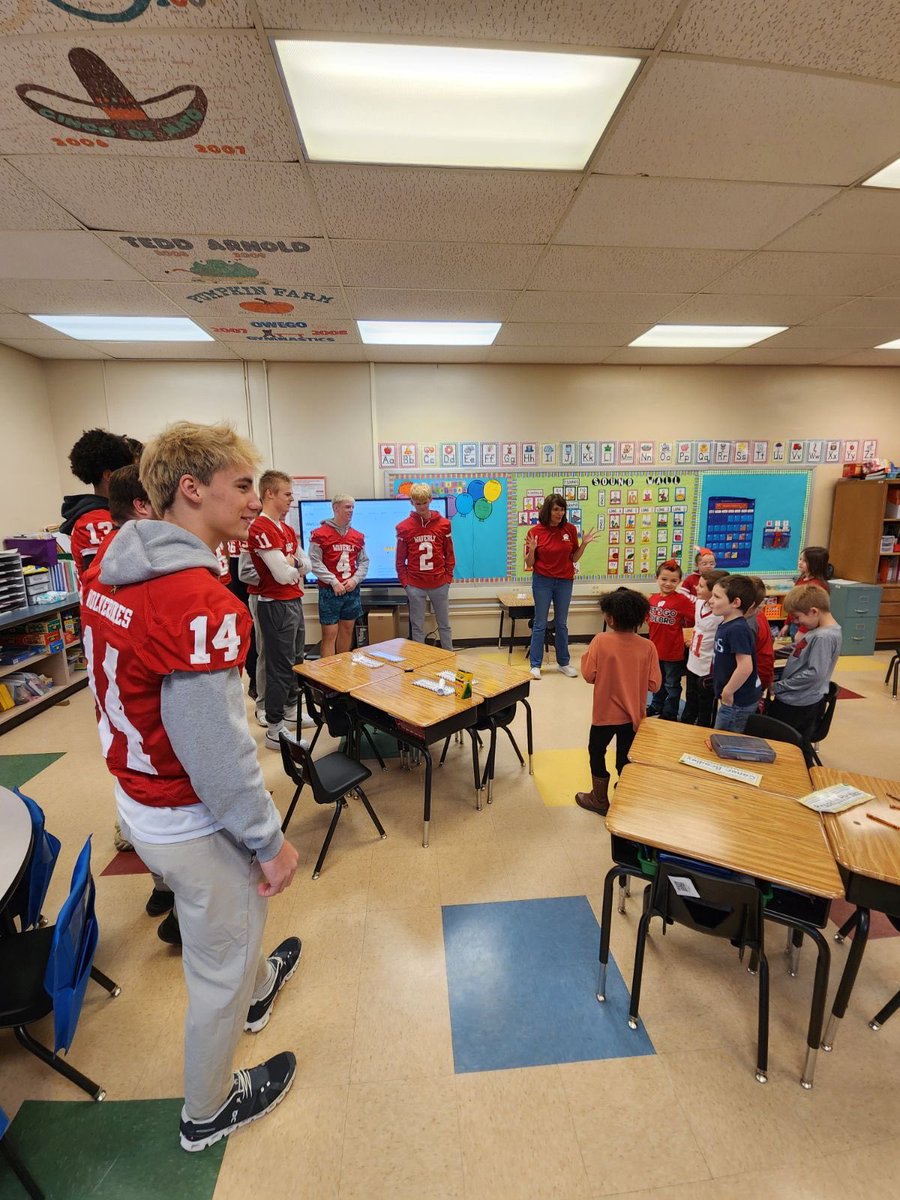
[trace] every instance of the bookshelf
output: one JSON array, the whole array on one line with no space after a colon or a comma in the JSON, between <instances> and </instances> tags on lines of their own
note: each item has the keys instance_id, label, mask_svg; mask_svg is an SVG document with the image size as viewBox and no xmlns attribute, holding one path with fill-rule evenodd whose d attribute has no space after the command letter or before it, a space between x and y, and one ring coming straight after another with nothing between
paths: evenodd
<instances>
[{"instance_id":1,"label":"bookshelf","mask_svg":"<svg viewBox=\"0 0 900 1200\"><path fill-rule=\"evenodd\" d=\"M835 487L829 554L837 575L845 579L880 585L882 590L876 632L876 643L900 643L900 480L891 479L873 480L840 480Z\"/></svg>"},{"instance_id":2,"label":"bookshelf","mask_svg":"<svg viewBox=\"0 0 900 1200\"><path fill-rule=\"evenodd\" d=\"M80 649L80 639L68 642L54 652L36 644L26 659L13 664L0 665L0 683L8 676L18 671L33 671L52 679L53 687L43 695L6 711L0 712L0 735L87 685L87 672L76 668L72 653ZM9 634L30 621L66 616L73 611L78 613L80 598L76 591L57 604L45 604L19 608L15 611L0 614L0 644L3 644L4 634Z\"/></svg>"}]
</instances>

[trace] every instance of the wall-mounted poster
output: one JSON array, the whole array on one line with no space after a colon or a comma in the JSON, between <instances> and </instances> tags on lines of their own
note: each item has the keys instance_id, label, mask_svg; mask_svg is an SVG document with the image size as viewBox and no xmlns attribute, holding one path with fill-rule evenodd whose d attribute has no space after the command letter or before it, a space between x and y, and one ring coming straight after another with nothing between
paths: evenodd
<instances>
[{"instance_id":1,"label":"wall-mounted poster","mask_svg":"<svg viewBox=\"0 0 900 1200\"><path fill-rule=\"evenodd\" d=\"M521 457L520 462L523 467L533 467L538 465L538 445L534 442L523 442L521 445Z\"/></svg>"},{"instance_id":2,"label":"wall-mounted poster","mask_svg":"<svg viewBox=\"0 0 900 1200\"><path fill-rule=\"evenodd\" d=\"M777 441L773 443L771 461L774 463L783 463L785 460L785 443L781 441Z\"/></svg>"},{"instance_id":3,"label":"wall-mounted poster","mask_svg":"<svg viewBox=\"0 0 900 1200\"><path fill-rule=\"evenodd\" d=\"M440 464L442 468L455 468L458 462L457 443L440 443Z\"/></svg>"},{"instance_id":4,"label":"wall-mounted poster","mask_svg":"<svg viewBox=\"0 0 900 1200\"><path fill-rule=\"evenodd\" d=\"M481 465L484 467L497 467L499 460L499 448L498 443L484 442L481 445Z\"/></svg>"},{"instance_id":5,"label":"wall-mounted poster","mask_svg":"<svg viewBox=\"0 0 900 1200\"><path fill-rule=\"evenodd\" d=\"M605 441L600 444L600 463L605 466L614 465L616 460L616 443L612 441Z\"/></svg>"},{"instance_id":6,"label":"wall-mounted poster","mask_svg":"<svg viewBox=\"0 0 900 1200\"><path fill-rule=\"evenodd\" d=\"M674 459L674 442L662 441L658 443L657 453L658 455L658 461L660 465L669 465L673 463Z\"/></svg>"},{"instance_id":7,"label":"wall-mounted poster","mask_svg":"<svg viewBox=\"0 0 900 1200\"><path fill-rule=\"evenodd\" d=\"M597 462L597 443L592 441L579 442L579 466L594 466Z\"/></svg>"},{"instance_id":8,"label":"wall-mounted poster","mask_svg":"<svg viewBox=\"0 0 900 1200\"><path fill-rule=\"evenodd\" d=\"M799 440L792 440L789 444L789 462L793 464L798 464L803 462L804 456L804 442Z\"/></svg>"},{"instance_id":9,"label":"wall-mounted poster","mask_svg":"<svg viewBox=\"0 0 900 1200\"><path fill-rule=\"evenodd\" d=\"M878 439L868 439L863 441L862 456L862 461L867 462L877 458Z\"/></svg>"},{"instance_id":10,"label":"wall-mounted poster","mask_svg":"<svg viewBox=\"0 0 900 1200\"><path fill-rule=\"evenodd\" d=\"M859 448L860 444L858 440L845 440L843 443L843 463L856 463L859 458Z\"/></svg>"},{"instance_id":11,"label":"wall-mounted poster","mask_svg":"<svg viewBox=\"0 0 900 1200\"><path fill-rule=\"evenodd\" d=\"M692 463L694 451L693 443L689 441L682 441L677 443L677 461L679 465L686 465Z\"/></svg>"},{"instance_id":12,"label":"wall-mounted poster","mask_svg":"<svg viewBox=\"0 0 900 1200\"><path fill-rule=\"evenodd\" d=\"M841 444L840 440L830 440L825 443L825 452L824 461L827 463L840 463L841 459Z\"/></svg>"},{"instance_id":13,"label":"wall-mounted poster","mask_svg":"<svg viewBox=\"0 0 900 1200\"><path fill-rule=\"evenodd\" d=\"M634 441L622 442L619 445L619 461L620 465L634 465L635 461L635 453L636 449Z\"/></svg>"},{"instance_id":14,"label":"wall-mounted poster","mask_svg":"<svg viewBox=\"0 0 900 1200\"><path fill-rule=\"evenodd\" d=\"M731 461L732 443L728 441L716 441L714 444L714 460L716 464L727 464Z\"/></svg>"},{"instance_id":15,"label":"wall-mounted poster","mask_svg":"<svg viewBox=\"0 0 900 1200\"><path fill-rule=\"evenodd\" d=\"M557 448L555 443L545 443L541 443L541 465L547 467L556 465L557 453Z\"/></svg>"},{"instance_id":16,"label":"wall-mounted poster","mask_svg":"<svg viewBox=\"0 0 900 1200\"><path fill-rule=\"evenodd\" d=\"M575 466L577 463L577 443L573 441L563 441L560 446L560 466Z\"/></svg>"},{"instance_id":17,"label":"wall-mounted poster","mask_svg":"<svg viewBox=\"0 0 900 1200\"><path fill-rule=\"evenodd\" d=\"M505 467L513 467L518 465L518 443L511 442L509 443L501 443L501 464Z\"/></svg>"},{"instance_id":18,"label":"wall-mounted poster","mask_svg":"<svg viewBox=\"0 0 900 1200\"><path fill-rule=\"evenodd\" d=\"M750 442L741 440L734 443L733 452L733 460L736 465L746 465L750 459Z\"/></svg>"},{"instance_id":19,"label":"wall-mounted poster","mask_svg":"<svg viewBox=\"0 0 900 1200\"><path fill-rule=\"evenodd\" d=\"M712 444L708 441L698 441L696 445L696 461L698 465L710 464L712 457Z\"/></svg>"},{"instance_id":20,"label":"wall-mounted poster","mask_svg":"<svg viewBox=\"0 0 900 1200\"><path fill-rule=\"evenodd\" d=\"M397 445L392 443L379 443L379 460L381 469L388 469L397 467Z\"/></svg>"},{"instance_id":21,"label":"wall-mounted poster","mask_svg":"<svg viewBox=\"0 0 900 1200\"><path fill-rule=\"evenodd\" d=\"M640 465L653 465L655 458L655 444L651 441L648 441L639 443L639 451L638 460Z\"/></svg>"},{"instance_id":22,"label":"wall-mounted poster","mask_svg":"<svg viewBox=\"0 0 900 1200\"><path fill-rule=\"evenodd\" d=\"M474 467L478 465L478 443L474 442L465 442L460 444L460 461L462 467Z\"/></svg>"},{"instance_id":23,"label":"wall-mounted poster","mask_svg":"<svg viewBox=\"0 0 900 1200\"><path fill-rule=\"evenodd\" d=\"M753 460L754 464L765 464L768 459L769 445L768 441L761 441L757 440L753 442Z\"/></svg>"},{"instance_id":24,"label":"wall-mounted poster","mask_svg":"<svg viewBox=\"0 0 900 1200\"><path fill-rule=\"evenodd\" d=\"M402 468L415 468L417 465L417 449L416 444L401 444L400 449L400 464Z\"/></svg>"},{"instance_id":25,"label":"wall-mounted poster","mask_svg":"<svg viewBox=\"0 0 900 1200\"><path fill-rule=\"evenodd\" d=\"M823 442L817 440L807 441L807 463L816 465L822 462L823 446Z\"/></svg>"}]
</instances>

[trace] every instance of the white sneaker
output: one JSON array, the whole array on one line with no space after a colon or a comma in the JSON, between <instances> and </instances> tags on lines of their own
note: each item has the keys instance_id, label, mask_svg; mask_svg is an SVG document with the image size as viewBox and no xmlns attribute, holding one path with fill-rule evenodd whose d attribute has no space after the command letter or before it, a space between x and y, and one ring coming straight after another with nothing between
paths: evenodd
<instances>
[{"instance_id":1,"label":"white sneaker","mask_svg":"<svg viewBox=\"0 0 900 1200\"><path fill-rule=\"evenodd\" d=\"M255 712L256 720L259 726L263 728L267 728L267 721L264 707L256 707Z\"/></svg>"},{"instance_id":2,"label":"white sneaker","mask_svg":"<svg viewBox=\"0 0 900 1200\"><path fill-rule=\"evenodd\" d=\"M569 664L559 666L559 672L568 677L578 677L578 671L570 664Z\"/></svg>"},{"instance_id":3,"label":"white sneaker","mask_svg":"<svg viewBox=\"0 0 900 1200\"><path fill-rule=\"evenodd\" d=\"M282 731L290 733L284 721L274 724L268 724L265 739L265 744L267 748L280 752L280 734Z\"/></svg>"},{"instance_id":4,"label":"white sneaker","mask_svg":"<svg viewBox=\"0 0 900 1200\"><path fill-rule=\"evenodd\" d=\"M306 714L301 714L300 724L300 728L312 728L316 727L316 722L311 717Z\"/></svg>"},{"instance_id":5,"label":"white sneaker","mask_svg":"<svg viewBox=\"0 0 900 1200\"><path fill-rule=\"evenodd\" d=\"M541 667L532 667L530 671L531 678L535 680L541 680Z\"/></svg>"}]
</instances>

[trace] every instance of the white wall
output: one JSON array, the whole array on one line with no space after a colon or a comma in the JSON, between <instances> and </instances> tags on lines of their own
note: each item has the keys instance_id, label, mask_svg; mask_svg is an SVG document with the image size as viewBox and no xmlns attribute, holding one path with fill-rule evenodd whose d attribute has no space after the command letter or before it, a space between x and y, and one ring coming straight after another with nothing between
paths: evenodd
<instances>
[{"instance_id":1,"label":"white wall","mask_svg":"<svg viewBox=\"0 0 900 1200\"><path fill-rule=\"evenodd\" d=\"M0 489L0 545L3 536L21 532L29 532L59 521L62 495L54 445L54 437L43 362L0 344Z\"/></svg>"}]
</instances>

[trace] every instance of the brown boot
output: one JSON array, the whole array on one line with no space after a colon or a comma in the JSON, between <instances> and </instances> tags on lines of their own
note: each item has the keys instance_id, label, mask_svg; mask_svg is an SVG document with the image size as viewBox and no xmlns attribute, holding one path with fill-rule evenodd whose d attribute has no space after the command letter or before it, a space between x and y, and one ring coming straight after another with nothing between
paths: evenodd
<instances>
[{"instance_id":1,"label":"brown boot","mask_svg":"<svg viewBox=\"0 0 900 1200\"><path fill-rule=\"evenodd\" d=\"M610 783L610 777L592 777L593 790L589 793L578 792L575 798L578 805L583 808L604 816L609 810L608 792Z\"/></svg>"}]
</instances>

